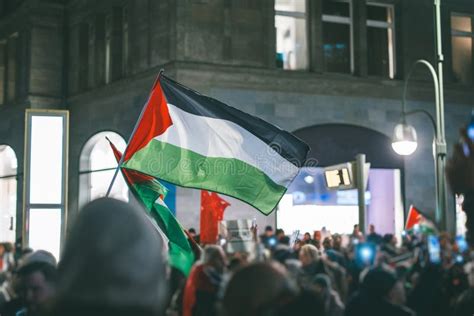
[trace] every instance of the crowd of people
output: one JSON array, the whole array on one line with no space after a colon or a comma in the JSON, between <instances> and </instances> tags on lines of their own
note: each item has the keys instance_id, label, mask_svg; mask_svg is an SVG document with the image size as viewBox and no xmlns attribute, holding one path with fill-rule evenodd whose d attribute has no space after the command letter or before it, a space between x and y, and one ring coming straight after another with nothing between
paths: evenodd
<instances>
[{"instance_id":1,"label":"crowd of people","mask_svg":"<svg viewBox=\"0 0 474 316\"><path fill-rule=\"evenodd\" d=\"M121 201L104 198L93 201L82 209L70 230L59 263L51 253L41 250L23 249L20 244L0 243L0 316L43 315L57 316L61 315L214 316L268 316L299 315L354 316L358 315L407 316L411 315L426 316L441 315L470 316L474 314L474 259L471 251L474 241L474 145L463 131L464 145L457 145L447 168L447 178L453 192L464 195L463 208L467 215L466 240L455 238L446 233L426 233L420 228L405 232L400 240L390 234L380 235L372 224L364 235L356 224L352 233L347 235L332 234L324 229L299 236L287 236L283 230L266 227L260 236L257 227L252 227L253 247L250 251L230 251L224 243L194 247L196 262L187 276L167 263L167 249L160 234L144 211ZM198 239L194 230L189 229L189 237Z\"/></svg>"},{"instance_id":2,"label":"crowd of people","mask_svg":"<svg viewBox=\"0 0 474 316\"><path fill-rule=\"evenodd\" d=\"M254 227L255 251L227 253L225 245L204 245L188 277L166 264L166 249L159 234L144 213L123 202L110 199L100 199L91 203L83 210L69 235L63 255L58 265L53 255L43 250L19 249L7 243L0 245L0 266L2 270L0 293L0 315L182 315L186 316L289 315L324 315L328 316L379 315L472 315L474 308L474 268L468 247L461 243L462 239L452 239L448 234L426 235L420 228L406 232L400 242L391 234L379 235L372 224L367 235L362 234L357 224L350 235L331 234L325 230L304 233L299 239L293 240L280 229L275 231L269 225L259 237ZM439 257L430 252L429 237L439 240Z\"/></svg>"},{"instance_id":3,"label":"crowd of people","mask_svg":"<svg viewBox=\"0 0 474 316\"><path fill-rule=\"evenodd\" d=\"M393 234L379 235L372 224L369 228L367 236L360 232L357 224L350 235L331 234L324 230L304 234L300 240L293 241L281 229L274 231L269 225L258 239L257 247L264 247L263 251L255 250L262 255L253 262L249 262L248 254L237 253L227 254L218 246L205 246L203 261L196 266L182 289L185 299L182 306L172 306L176 315L357 315L471 315L474 311L474 301L469 300L474 285L469 252L463 238L452 239L448 234L428 235L419 227L405 233L400 243ZM439 241L439 254L433 253L428 244L430 237ZM185 300L189 295L199 298L192 302ZM217 273L220 278L206 277ZM207 286L210 281L214 286Z\"/></svg>"}]
</instances>

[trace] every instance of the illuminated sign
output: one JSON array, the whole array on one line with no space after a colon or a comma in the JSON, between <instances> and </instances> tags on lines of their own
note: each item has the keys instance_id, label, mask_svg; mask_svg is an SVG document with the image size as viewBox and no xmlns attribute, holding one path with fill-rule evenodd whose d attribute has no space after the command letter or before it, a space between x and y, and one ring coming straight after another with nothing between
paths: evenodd
<instances>
[{"instance_id":1,"label":"illuminated sign","mask_svg":"<svg viewBox=\"0 0 474 316\"><path fill-rule=\"evenodd\" d=\"M324 169L324 175L327 188L331 190L345 190L357 188L357 184L355 172L355 162L348 162L341 164L335 165L325 168ZM364 178L366 182L365 185L367 185L368 175L370 167L370 163L366 163L364 167Z\"/></svg>"},{"instance_id":2,"label":"illuminated sign","mask_svg":"<svg viewBox=\"0 0 474 316\"><path fill-rule=\"evenodd\" d=\"M324 173L327 189L337 189L339 190L344 189L351 189L355 187L355 184L353 180L352 167L352 163L345 163L338 165L332 166L324 169Z\"/></svg>"}]
</instances>

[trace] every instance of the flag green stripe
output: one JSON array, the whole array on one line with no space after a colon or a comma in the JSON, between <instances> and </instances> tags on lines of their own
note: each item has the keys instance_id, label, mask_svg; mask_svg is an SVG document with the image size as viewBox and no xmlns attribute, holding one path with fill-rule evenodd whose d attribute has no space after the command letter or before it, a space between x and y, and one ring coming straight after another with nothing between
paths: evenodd
<instances>
[{"instance_id":1,"label":"flag green stripe","mask_svg":"<svg viewBox=\"0 0 474 316\"><path fill-rule=\"evenodd\" d=\"M164 188L157 180L147 182L135 183L132 185L134 194L144 203L146 209L169 240L168 260L170 265L180 270L187 276L189 273L194 262L194 254L185 234L182 227L167 206L164 204L155 203L156 199L160 199L159 195L167 193L163 190L157 191L158 188Z\"/></svg>"},{"instance_id":2,"label":"flag green stripe","mask_svg":"<svg viewBox=\"0 0 474 316\"><path fill-rule=\"evenodd\" d=\"M174 216L170 210L165 204L161 205L155 202L154 209L159 215L164 225L164 231L169 239L178 245L183 249L191 251L191 247L187 239L187 237L183 231L183 229Z\"/></svg>"},{"instance_id":3,"label":"flag green stripe","mask_svg":"<svg viewBox=\"0 0 474 316\"><path fill-rule=\"evenodd\" d=\"M157 222L163 221L160 223L165 227L164 231L169 239L169 249L168 253L169 257L168 259L170 265L182 271L186 276L188 276L194 262L194 254L187 238L183 231L183 229L169 209L164 205L156 203L153 209L156 213L152 216L158 215Z\"/></svg>"},{"instance_id":4,"label":"flag green stripe","mask_svg":"<svg viewBox=\"0 0 474 316\"><path fill-rule=\"evenodd\" d=\"M264 173L257 168L237 159L213 157L207 157L171 144L155 140L150 141L144 148L135 153L133 157L124 164L125 168L135 170L164 180L182 186L209 190L219 192L239 199L255 207L266 215L270 213L286 191L285 187L275 183Z\"/></svg>"},{"instance_id":5,"label":"flag green stripe","mask_svg":"<svg viewBox=\"0 0 474 316\"><path fill-rule=\"evenodd\" d=\"M149 211L154 207L155 202L159 197L161 193L155 190L156 185L155 185L151 183L156 181L148 181L150 182L134 183L130 185L133 190L131 191L134 193L138 200L139 200L144 204L145 208Z\"/></svg>"}]
</instances>

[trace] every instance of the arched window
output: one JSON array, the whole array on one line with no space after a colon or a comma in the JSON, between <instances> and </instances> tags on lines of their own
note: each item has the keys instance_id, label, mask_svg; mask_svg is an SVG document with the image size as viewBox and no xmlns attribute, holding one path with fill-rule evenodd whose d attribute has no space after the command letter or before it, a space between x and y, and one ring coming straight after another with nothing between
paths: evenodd
<instances>
[{"instance_id":1,"label":"arched window","mask_svg":"<svg viewBox=\"0 0 474 316\"><path fill-rule=\"evenodd\" d=\"M16 215L17 193L17 159L15 153L11 147L7 145L0 145L0 241L6 241L15 242L16 233Z\"/></svg>"},{"instance_id":2,"label":"arched window","mask_svg":"<svg viewBox=\"0 0 474 316\"><path fill-rule=\"evenodd\" d=\"M105 131L96 134L89 139L84 146L81 154L80 165L80 193L79 206L81 207L88 202L106 195L107 190L114 174L117 163L106 137L110 139L119 150L123 152L125 148L126 144L123 138L117 133L109 131ZM109 196L124 201L128 201L128 188L123 178L121 173L119 173Z\"/></svg>"}]
</instances>

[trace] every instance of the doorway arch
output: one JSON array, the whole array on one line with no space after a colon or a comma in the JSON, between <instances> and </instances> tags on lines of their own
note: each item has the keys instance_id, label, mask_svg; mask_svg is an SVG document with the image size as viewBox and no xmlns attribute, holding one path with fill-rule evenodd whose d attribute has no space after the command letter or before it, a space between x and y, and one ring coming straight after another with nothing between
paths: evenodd
<instances>
[{"instance_id":1,"label":"doorway arch","mask_svg":"<svg viewBox=\"0 0 474 316\"><path fill-rule=\"evenodd\" d=\"M308 232L321 229L324 225L333 232L344 233L350 233L354 224L358 223L358 206L356 190L336 191L327 189L322 168L342 163L354 161L357 154L365 154L367 162L371 164L368 187L366 192L367 210L367 224L374 224L379 233L393 233L400 236L403 229L405 216L403 205L404 198L403 181L404 162L402 158L395 154L391 147L391 139L386 135L366 127L337 123L310 126L296 130L292 133L307 143L311 149L308 155L310 163L302 169L291 185L279 205L277 216L278 227L291 231L303 229Z\"/></svg>"},{"instance_id":2,"label":"doorway arch","mask_svg":"<svg viewBox=\"0 0 474 316\"><path fill-rule=\"evenodd\" d=\"M80 175L79 206L80 208L92 200L105 196L108 187L115 172L117 166L117 162L109 144L107 138L121 151L123 152L126 146L125 141L122 136L115 132L111 131L103 131L95 134L87 140L82 149L80 159L79 173ZM112 189L110 193L110 197L128 202L128 187L123 178L122 174L119 173Z\"/></svg>"},{"instance_id":3,"label":"doorway arch","mask_svg":"<svg viewBox=\"0 0 474 316\"><path fill-rule=\"evenodd\" d=\"M317 159L318 165L322 167L354 160L355 156L360 153L366 154L366 160L371 163L371 168L392 169L400 169L403 174L404 166L403 158L395 153L391 147L391 138L386 135L375 130L360 126L347 124L332 123L328 124L315 125L298 129L292 133L304 141L310 146L309 158Z\"/></svg>"}]
</instances>

